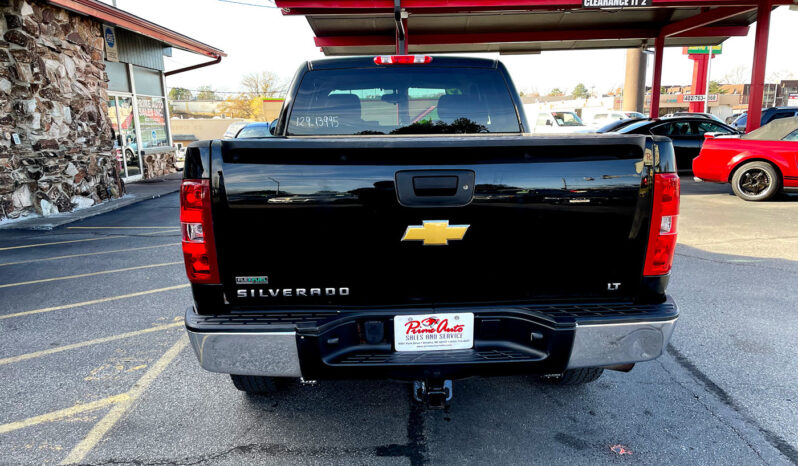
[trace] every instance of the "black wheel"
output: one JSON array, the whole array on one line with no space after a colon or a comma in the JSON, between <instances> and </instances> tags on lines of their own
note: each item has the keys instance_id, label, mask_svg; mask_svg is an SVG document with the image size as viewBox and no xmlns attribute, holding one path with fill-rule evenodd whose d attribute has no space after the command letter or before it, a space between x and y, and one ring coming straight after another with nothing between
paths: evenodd
<instances>
[{"instance_id":1,"label":"black wheel","mask_svg":"<svg viewBox=\"0 0 798 466\"><path fill-rule=\"evenodd\" d=\"M779 193L781 181L779 173L771 163L756 161L744 164L740 168L736 170L731 180L732 188L735 194L742 199L748 201L763 201L770 200Z\"/></svg>"},{"instance_id":2,"label":"black wheel","mask_svg":"<svg viewBox=\"0 0 798 466\"><path fill-rule=\"evenodd\" d=\"M128 163L132 163L133 164L137 163L137 158L133 151L129 150L126 151L126 156Z\"/></svg>"},{"instance_id":3,"label":"black wheel","mask_svg":"<svg viewBox=\"0 0 798 466\"><path fill-rule=\"evenodd\" d=\"M230 376L234 385L238 390L252 394L265 394L277 392L280 388L275 378L263 376L242 375L232 374Z\"/></svg>"},{"instance_id":4,"label":"black wheel","mask_svg":"<svg viewBox=\"0 0 798 466\"><path fill-rule=\"evenodd\" d=\"M565 386L570 385L580 385L592 382L598 379L603 373L604 369L600 368L581 368L577 369L566 370L563 374L555 376L545 376L541 379L547 383L555 385Z\"/></svg>"}]
</instances>

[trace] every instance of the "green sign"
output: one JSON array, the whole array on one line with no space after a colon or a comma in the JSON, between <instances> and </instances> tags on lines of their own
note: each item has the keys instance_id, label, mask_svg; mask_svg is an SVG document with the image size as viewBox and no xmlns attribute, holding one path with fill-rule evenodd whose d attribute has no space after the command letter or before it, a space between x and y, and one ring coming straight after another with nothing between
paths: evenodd
<instances>
[{"instance_id":1,"label":"green sign","mask_svg":"<svg viewBox=\"0 0 798 466\"><path fill-rule=\"evenodd\" d=\"M722 45L718 45L716 46L698 46L686 47L686 54L710 54L710 49L712 50L711 54L718 55L722 53Z\"/></svg>"}]
</instances>

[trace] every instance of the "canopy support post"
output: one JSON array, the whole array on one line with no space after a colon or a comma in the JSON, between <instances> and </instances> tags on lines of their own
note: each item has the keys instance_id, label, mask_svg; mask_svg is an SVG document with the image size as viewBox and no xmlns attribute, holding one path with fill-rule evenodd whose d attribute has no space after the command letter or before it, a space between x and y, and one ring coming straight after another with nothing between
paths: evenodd
<instances>
[{"instance_id":1,"label":"canopy support post","mask_svg":"<svg viewBox=\"0 0 798 466\"><path fill-rule=\"evenodd\" d=\"M652 84L652 89L650 107L650 118L659 118L660 102L660 97L664 48L665 36L661 31L655 39L654 56L654 64Z\"/></svg>"},{"instance_id":2,"label":"canopy support post","mask_svg":"<svg viewBox=\"0 0 798 466\"><path fill-rule=\"evenodd\" d=\"M771 9L771 0L761 0L757 10L757 17L751 83L749 93L749 99L747 117L746 132L750 132L760 127L763 101L764 84L767 54Z\"/></svg>"},{"instance_id":3,"label":"canopy support post","mask_svg":"<svg viewBox=\"0 0 798 466\"><path fill-rule=\"evenodd\" d=\"M394 15L396 34L396 55L408 55L407 32L407 12L402 9L401 4L401 0L394 0Z\"/></svg>"}]
</instances>

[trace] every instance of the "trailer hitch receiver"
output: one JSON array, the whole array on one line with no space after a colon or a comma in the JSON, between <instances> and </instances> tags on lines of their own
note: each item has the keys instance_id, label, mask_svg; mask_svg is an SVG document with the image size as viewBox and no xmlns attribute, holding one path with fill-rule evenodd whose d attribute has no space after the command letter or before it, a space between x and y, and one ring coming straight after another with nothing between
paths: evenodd
<instances>
[{"instance_id":1,"label":"trailer hitch receiver","mask_svg":"<svg viewBox=\"0 0 798 466\"><path fill-rule=\"evenodd\" d=\"M430 408L437 409L442 409L448 405L453 396L453 385L451 380L446 380L434 380L415 381L413 387L413 396L416 401L427 404Z\"/></svg>"}]
</instances>

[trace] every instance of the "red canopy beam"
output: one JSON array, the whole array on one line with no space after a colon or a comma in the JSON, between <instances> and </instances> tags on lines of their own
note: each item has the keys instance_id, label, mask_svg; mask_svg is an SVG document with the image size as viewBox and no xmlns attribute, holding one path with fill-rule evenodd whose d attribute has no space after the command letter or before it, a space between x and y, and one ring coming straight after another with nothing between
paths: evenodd
<instances>
[{"instance_id":1,"label":"red canopy beam","mask_svg":"<svg viewBox=\"0 0 798 466\"><path fill-rule=\"evenodd\" d=\"M677 34L672 37L679 37L683 38L688 37L694 38L699 37L744 37L748 35L749 31L749 26L707 26L694 29Z\"/></svg>"},{"instance_id":2,"label":"red canopy beam","mask_svg":"<svg viewBox=\"0 0 798 466\"><path fill-rule=\"evenodd\" d=\"M764 83L766 64L771 10L772 4L770 0L762 0L757 12L757 17L755 39L755 46L753 58L752 75L749 96L746 131L749 132L759 128L761 123L761 112L763 100Z\"/></svg>"},{"instance_id":3,"label":"red canopy beam","mask_svg":"<svg viewBox=\"0 0 798 466\"><path fill-rule=\"evenodd\" d=\"M650 118L659 118L660 96L663 61L663 57L665 38L664 34L660 34L655 40L654 64L652 84L652 89L650 105Z\"/></svg>"},{"instance_id":4,"label":"red canopy beam","mask_svg":"<svg viewBox=\"0 0 798 466\"><path fill-rule=\"evenodd\" d=\"M575 40L586 40L632 38L647 38L651 36L651 31L647 29L616 29L601 30L549 31L515 32L453 33L449 34L427 34L421 33L413 34L412 45L461 44L472 43L496 43ZM339 46L359 46L390 45L394 44L394 37L387 35L376 35L356 36L331 36L314 38L316 45L320 47Z\"/></svg>"},{"instance_id":5,"label":"red canopy beam","mask_svg":"<svg viewBox=\"0 0 798 466\"><path fill-rule=\"evenodd\" d=\"M412 45L432 45L482 43L505 43L536 42L572 40L645 39L657 37L657 30L641 28L642 29L615 29L540 31L526 32L493 32L471 33L433 34L414 34L412 38ZM395 38L389 35L351 35L349 36L336 36L314 37L315 45L321 47L387 46L395 44ZM734 26L730 27L708 27L693 29L682 34L677 34L676 37L709 37L746 36L749 30L748 26Z\"/></svg>"},{"instance_id":6,"label":"red canopy beam","mask_svg":"<svg viewBox=\"0 0 798 466\"><path fill-rule=\"evenodd\" d=\"M674 36L683 33L732 17L754 10L755 7L732 7L716 8L674 23L668 24L662 28L662 34L666 37Z\"/></svg>"}]
</instances>

